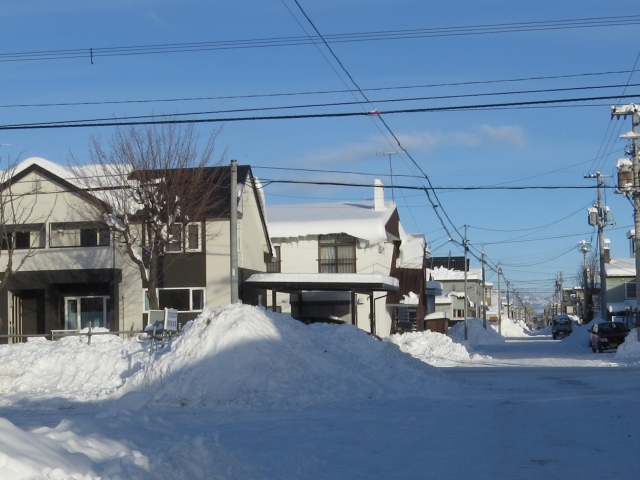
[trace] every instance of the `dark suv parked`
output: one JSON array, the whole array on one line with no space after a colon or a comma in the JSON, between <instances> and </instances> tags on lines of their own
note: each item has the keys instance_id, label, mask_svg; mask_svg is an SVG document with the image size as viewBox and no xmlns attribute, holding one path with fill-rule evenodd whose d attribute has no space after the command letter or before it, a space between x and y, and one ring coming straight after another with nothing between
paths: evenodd
<instances>
[{"instance_id":1,"label":"dark suv parked","mask_svg":"<svg viewBox=\"0 0 640 480\"><path fill-rule=\"evenodd\" d=\"M570 335L572 331L572 320L566 315L555 315L552 320L552 336L554 340L558 339L558 338Z\"/></svg>"}]
</instances>

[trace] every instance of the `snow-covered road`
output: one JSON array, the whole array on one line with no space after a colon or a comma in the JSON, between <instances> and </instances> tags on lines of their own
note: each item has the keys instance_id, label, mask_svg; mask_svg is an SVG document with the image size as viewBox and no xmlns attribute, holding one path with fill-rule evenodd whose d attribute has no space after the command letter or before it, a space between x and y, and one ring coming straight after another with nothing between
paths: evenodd
<instances>
[{"instance_id":1,"label":"snow-covered road","mask_svg":"<svg viewBox=\"0 0 640 480\"><path fill-rule=\"evenodd\" d=\"M4 480L32 478L220 479L378 479L568 479L639 478L636 453L640 448L640 371L633 362L623 363L613 353L593 354L578 337L560 342L540 336L474 347L466 363L461 355L446 368L434 368L412 359L385 342L377 342L353 328L318 327L313 329L276 319L268 326L262 316L237 322L232 309L225 312L232 323L225 327L223 318L192 331L198 343L189 343L189 336L155 361L156 368L177 363L188 361L202 385L188 379L184 369L178 380L183 387L171 387L175 373L150 390L154 365L145 366L146 385L139 382L123 396L109 395L87 401L62 384L78 389L70 379L57 379L58 391L39 392L35 397L20 392L34 382L34 369L12 379L14 387L0 399L0 477ZM196 397L201 402L219 395L225 379L245 375L229 402L204 407L187 402L189 389L200 388ZM194 360L195 350L183 350L191 346L208 349L207 331L215 326L216 348ZM175 397L175 392L185 395L184 406L157 403ZM90 362L87 347L73 351L87 366ZM277 393L285 391L299 403L283 403ZM389 368L402 376L400 384L386 374ZM137 354L131 345L125 344L130 361ZM231 340L242 337L245 341L228 350ZM217 380L211 393L205 389L210 378ZM354 364L365 378L348 373ZM239 357L227 356L236 351L246 363L238 368ZM301 371L298 353L306 359ZM119 374L135 378L130 369ZM283 341L291 347L281 354ZM224 370L214 370L223 360ZM223 325L233 336L224 336Z\"/></svg>"}]
</instances>

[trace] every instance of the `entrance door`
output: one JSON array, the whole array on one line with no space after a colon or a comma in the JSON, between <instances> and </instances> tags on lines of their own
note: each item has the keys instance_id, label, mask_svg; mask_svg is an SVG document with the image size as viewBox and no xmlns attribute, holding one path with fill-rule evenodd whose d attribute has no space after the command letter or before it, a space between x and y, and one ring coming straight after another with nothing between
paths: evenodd
<instances>
[{"instance_id":1,"label":"entrance door","mask_svg":"<svg viewBox=\"0 0 640 480\"><path fill-rule=\"evenodd\" d=\"M8 326L8 335L22 335L22 299L20 295L12 295L12 310ZM8 344L17 343L24 340L18 337L8 337Z\"/></svg>"},{"instance_id":2,"label":"entrance door","mask_svg":"<svg viewBox=\"0 0 640 480\"><path fill-rule=\"evenodd\" d=\"M107 304L108 296L88 296L84 297L65 297L65 330L79 330L85 328L103 327L108 328Z\"/></svg>"},{"instance_id":3,"label":"entrance door","mask_svg":"<svg viewBox=\"0 0 640 480\"><path fill-rule=\"evenodd\" d=\"M11 312L8 330L10 335L22 335L45 334L45 294L44 290L24 290L17 293L11 294ZM15 337L9 339L11 343L26 341L26 337Z\"/></svg>"}]
</instances>

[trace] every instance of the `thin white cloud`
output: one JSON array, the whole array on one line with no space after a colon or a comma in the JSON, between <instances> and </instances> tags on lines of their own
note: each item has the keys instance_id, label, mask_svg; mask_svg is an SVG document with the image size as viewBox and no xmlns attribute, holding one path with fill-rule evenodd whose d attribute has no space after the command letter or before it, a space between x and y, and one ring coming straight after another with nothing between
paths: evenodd
<instances>
[{"instance_id":1,"label":"thin white cloud","mask_svg":"<svg viewBox=\"0 0 640 480\"><path fill-rule=\"evenodd\" d=\"M482 133L486 134L489 139L498 143L502 143L519 147L523 147L526 143L526 138L523 129L518 126L505 125L505 126L494 127L487 125L483 125L479 128Z\"/></svg>"},{"instance_id":2,"label":"thin white cloud","mask_svg":"<svg viewBox=\"0 0 640 480\"><path fill-rule=\"evenodd\" d=\"M444 132L421 132L397 134L400 143L410 152L427 152L439 146L452 146L461 145L469 147L478 147L486 145L499 145L522 148L526 143L526 135L521 127L512 125L497 126L481 125L475 129L467 132L462 131ZM374 136L362 143L351 143L339 148L317 152L298 159L298 164L352 164L375 155L377 151L385 151L394 150L383 136Z\"/></svg>"}]
</instances>

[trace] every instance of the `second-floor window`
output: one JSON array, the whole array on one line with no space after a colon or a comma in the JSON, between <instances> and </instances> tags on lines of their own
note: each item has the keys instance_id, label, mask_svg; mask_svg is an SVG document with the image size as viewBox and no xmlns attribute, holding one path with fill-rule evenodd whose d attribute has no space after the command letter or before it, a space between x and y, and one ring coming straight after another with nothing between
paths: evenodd
<instances>
[{"instance_id":1,"label":"second-floor window","mask_svg":"<svg viewBox=\"0 0 640 480\"><path fill-rule=\"evenodd\" d=\"M52 223L50 227L50 248L69 247L87 247L110 246L110 230L106 226L102 226L89 222L68 222L66 223Z\"/></svg>"},{"instance_id":2,"label":"second-floor window","mask_svg":"<svg viewBox=\"0 0 640 480\"><path fill-rule=\"evenodd\" d=\"M166 251L169 252L182 252L183 250L189 252L202 251L202 246L201 223L190 223L185 226L181 223L175 223L173 226L173 239L167 244Z\"/></svg>"},{"instance_id":3,"label":"second-floor window","mask_svg":"<svg viewBox=\"0 0 640 480\"><path fill-rule=\"evenodd\" d=\"M356 238L343 234L337 234L335 235L323 235L319 236L319 273L356 273Z\"/></svg>"},{"instance_id":4,"label":"second-floor window","mask_svg":"<svg viewBox=\"0 0 640 480\"><path fill-rule=\"evenodd\" d=\"M626 283L625 284L625 299L635 299L636 297L636 283L634 282L628 282Z\"/></svg>"},{"instance_id":5,"label":"second-floor window","mask_svg":"<svg viewBox=\"0 0 640 480\"><path fill-rule=\"evenodd\" d=\"M36 248L44 248L44 240L45 236L42 231L44 228L44 224L31 224L18 226L6 225L6 232L2 235L1 246L2 250L6 250L10 248L17 250Z\"/></svg>"}]
</instances>

